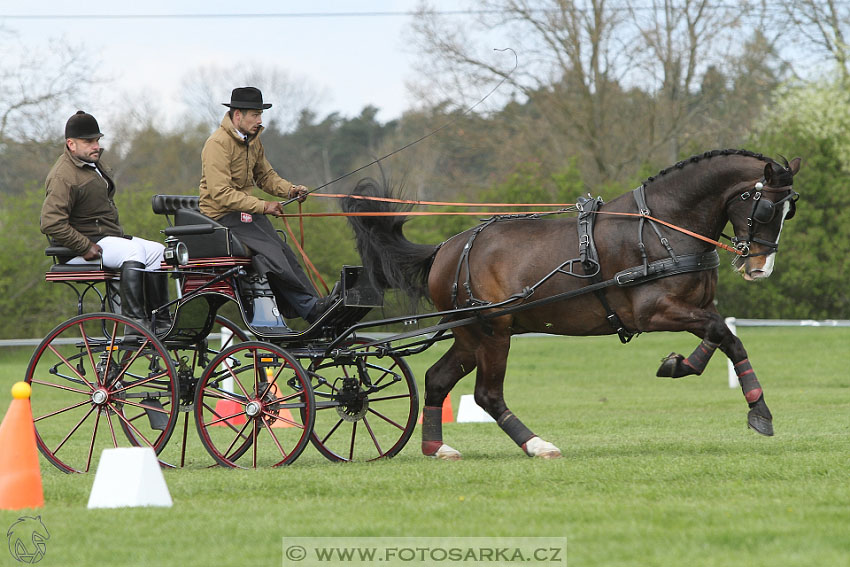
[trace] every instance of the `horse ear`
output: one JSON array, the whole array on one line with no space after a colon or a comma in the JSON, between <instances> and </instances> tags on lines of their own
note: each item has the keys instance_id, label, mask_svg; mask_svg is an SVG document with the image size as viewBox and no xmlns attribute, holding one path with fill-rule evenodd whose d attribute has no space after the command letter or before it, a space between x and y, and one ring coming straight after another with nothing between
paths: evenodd
<instances>
[{"instance_id":1,"label":"horse ear","mask_svg":"<svg viewBox=\"0 0 850 567\"><path fill-rule=\"evenodd\" d=\"M764 178L767 186L771 185L774 178L774 173L773 168L771 163L767 163L764 168Z\"/></svg>"},{"instance_id":2,"label":"horse ear","mask_svg":"<svg viewBox=\"0 0 850 567\"><path fill-rule=\"evenodd\" d=\"M789 165L790 170L792 174L792 175L796 175L800 168L801 162L801 158L797 157L792 160Z\"/></svg>"}]
</instances>

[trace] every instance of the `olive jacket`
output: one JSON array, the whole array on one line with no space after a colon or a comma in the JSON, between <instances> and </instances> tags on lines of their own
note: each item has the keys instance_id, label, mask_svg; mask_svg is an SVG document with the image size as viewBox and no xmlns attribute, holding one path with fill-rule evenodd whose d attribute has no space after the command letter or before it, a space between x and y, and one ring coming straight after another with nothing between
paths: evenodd
<instances>
[{"instance_id":1,"label":"olive jacket","mask_svg":"<svg viewBox=\"0 0 850 567\"><path fill-rule=\"evenodd\" d=\"M126 236L120 224L118 210L114 202L115 186L109 169L99 161L95 164L100 173L91 165L73 156L67 147L49 172L45 184L46 196L41 210L40 225L41 232L47 235L54 244L67 247L80 255L85 254L94 243L107 236Z\"/></svg>"},{"instance_id":2,"label":"olive jacket","mask_svg":"<svg viewBox=\"0 0 850 567\"><path fill-rule=\"evenodd\" d=\"M254 185L268 193L278 197L287 198L293 184L279 176L272 168L265 156L263 145L259 137L263 127L255 134L244 140L232 123L229 114L225 114L220 126L206 141L202 151L202 172L199 191L200 195L199 204L202 213L214 219L218 219L230 212L263 213L265 201L252 195Z\"/></svg>"}]
</instances>

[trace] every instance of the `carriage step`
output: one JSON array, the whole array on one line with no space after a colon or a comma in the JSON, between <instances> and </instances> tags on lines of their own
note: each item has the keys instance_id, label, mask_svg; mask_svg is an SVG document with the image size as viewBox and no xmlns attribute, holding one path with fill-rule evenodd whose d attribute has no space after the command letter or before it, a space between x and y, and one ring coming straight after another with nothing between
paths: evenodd
<instances>
[{"instance_id":1,"label":"carriage step","mask_svg":"<svg viewBox=\"0 0 850 567\"><path fill-rule=\"evenodd\" d=\"M156 399L145 399L140 402L141 405L146 406L144 410L148 418L151 428L155 430L163 431L166 429L169 419L168 413L164 409L161 403Z\"/></svg>"}]
</instances>

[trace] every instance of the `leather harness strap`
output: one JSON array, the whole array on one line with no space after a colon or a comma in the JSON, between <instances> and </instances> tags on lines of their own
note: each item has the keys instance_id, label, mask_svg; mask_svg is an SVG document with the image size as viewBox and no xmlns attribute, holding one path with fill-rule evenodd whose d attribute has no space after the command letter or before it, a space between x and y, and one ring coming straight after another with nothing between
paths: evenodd
<instances>
[{"instance_id":1,"label":"leather harness strap","mask_svg":"<svg viewBox=\"0 0 850 567\"><path fill-rule=\"evenodd\" d=\"M578 224L579 258L586 274L590 276L592 284L602 282L600 263L593 236L593 229L597 211L603 204L602 198L597 197L596 199L580 197L577 203L579 209ZM594 294L600 302L606 313L606 319L617 334L622 343L627 343L638 333L627 329L620 318L610 305L605 294L605 288L594 289ZM646 254L642 253L645 265L646 263ZM639 246L643 247L642 238Z\"/></svg>"}]
</instances>

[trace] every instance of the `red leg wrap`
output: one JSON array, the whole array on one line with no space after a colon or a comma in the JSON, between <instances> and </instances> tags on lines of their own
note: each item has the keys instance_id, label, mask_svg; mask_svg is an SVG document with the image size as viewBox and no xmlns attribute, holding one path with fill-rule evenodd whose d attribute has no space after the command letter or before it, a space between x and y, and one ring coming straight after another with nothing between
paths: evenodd
<instances>
[{"instance_id":1,"label":"red leg wrap","mask_svg":"<svg viewBox=\"0 0 850 567\"><path fill-rule=\"evenodd\" d=\"M704 371L711 357L714 353L718 346L719 345L703 339L693 353L681 362L693 369L696 374L699 375Z\"/></svg>"},{"instance_id":2,"label":"red leg wrap","mask_svg":"<svg viewBox=\"0 0 850 567\"><path fill-rule=\"evenodd\" d=\"M743 393L748 403L754 403L760 398L763 392L755 373L748 359L745 359L734 365L735 370L742 388Z\"/></svg>"}]
</instances>

